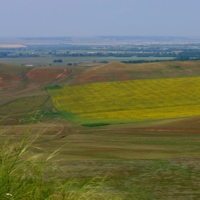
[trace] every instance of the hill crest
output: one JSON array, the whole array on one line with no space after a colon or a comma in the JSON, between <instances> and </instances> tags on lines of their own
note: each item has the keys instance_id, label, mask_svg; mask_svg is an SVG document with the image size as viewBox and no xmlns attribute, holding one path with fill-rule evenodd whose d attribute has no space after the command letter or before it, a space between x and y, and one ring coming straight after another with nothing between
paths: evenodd
<instances>
[{"instance_id":1,"label":"hill crest","mask_svg":"<svg viewBox=\"0 0 200 200\"><path fill-rule=\"evenodd\" d=\"M168 61L164 62L143 63L135 64L126 64L118 62L113 62L103 65L86 69L79 74L75 76L72 82L74 84L92 83L97 82L121 81L131 80L144 79L174 78L185 77L189 77L200 76L200 61Z\"/></svg>"}]
</instances>

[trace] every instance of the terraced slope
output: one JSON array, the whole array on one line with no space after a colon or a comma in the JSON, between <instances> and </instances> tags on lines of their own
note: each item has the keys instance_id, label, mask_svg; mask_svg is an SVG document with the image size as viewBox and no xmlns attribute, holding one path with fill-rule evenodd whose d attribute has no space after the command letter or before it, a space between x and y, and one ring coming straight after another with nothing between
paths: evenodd
<instances>
[{"instance_id":1,"label":"terraced slope","mask_svg":"<svg viewBox=\"0 0 200 200\"><path fill-rule=\"evenodd\" d=\"M162 79L142 80L126 81L110 82L86 84L73 86L67 86L55 88L49 88L48 91L51 94L54 104L57 109L64 117L73 122L86 125L97 125L108 124L123 123L141 121L164 119L188 117L191 116L196 116L200 115L200 77L190 77L186 78L176 78Z\"/></svg>"}]
</instances>

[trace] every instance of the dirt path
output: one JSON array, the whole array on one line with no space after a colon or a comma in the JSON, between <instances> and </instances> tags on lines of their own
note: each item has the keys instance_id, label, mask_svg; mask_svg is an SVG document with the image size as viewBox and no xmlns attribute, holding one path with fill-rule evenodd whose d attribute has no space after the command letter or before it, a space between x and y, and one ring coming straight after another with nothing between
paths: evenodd
<instances>
[{"instance_id":1,"label":"dirt path","mask_svg":"<svg viewBox=\"0 0 200 200\"><path fill-rule=\"evenodd\" d=\"M63 125L62 128L62 130L58 132L54 135L50 138L52 139L57 139L57 136L61 135L63 132L67 131L67 127ZM61 138L60 136L59 138ZM62 137L63 139L63 136Z\"/></svg>"}]
</instances>

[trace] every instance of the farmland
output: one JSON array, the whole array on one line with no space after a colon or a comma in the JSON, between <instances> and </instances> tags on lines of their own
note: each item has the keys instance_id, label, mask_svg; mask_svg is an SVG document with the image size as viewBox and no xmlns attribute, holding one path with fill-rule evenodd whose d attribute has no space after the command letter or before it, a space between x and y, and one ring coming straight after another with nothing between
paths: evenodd
<instances>
[{"instance_id":1,"label":"farmland","mask_svg":"<svg viewBox=\"0 0 200 200\"><path fill-rule=\"evenodd\" d=\"M8 136L13 137L14 141L20 140L28 129L32 137L39 135L37 139L28 150L30 155L45 157L59 149L59 153L50 161L52 165L56 164L63 169L53 172L60 177L66 179L75 177L79 180L85 180L97 176L106 180L106 191L121 195L126 199L186 199L200 199L199 186L200 162L199 158L200 146L199 142L200 136L199 98L200 74L200 61L168 61L163 62L132 64L114 62L93 66L85 64L68 66L42 66L0 65L0 95L0 114L3 118L0 122L1 142ZM82 126L84 124L90 126Z\"/></svg>"},{"instance_id":2,"label":"farmland","mask_svg":"<svg viewBox=\"0 0 200 200\"><path fill-rule=\"evenodd\" d=\"M125 123L129 122L153 120L175 118L179 118L200 115L200 93L198 88L200 87L200 77L194 77L190 78L186 78L143 80L139 80L119 82L111 82L87 84L75 86L66 86L56 89L48 89L48 91L52 96L55 107L68 119L73 122L83 124L102 124Z\"/></svg>"},{"instance_id":3,"label":"farmland","mask_svg":"<svg viewBox=\"0 0 200 200\"><path fill-rule=\"evenodd\" d=\"M79 64L84 63L91 62L95 61L97 63L93 63L93 65L100 63L104 61L108 62L117 61L126 61L133 60L131 61L144 60L171 60L174 58L172 57L130 57L117 57L119 58L113 57L59 57L60 60L61 58L63 62L59 63L56 63L56 65L60 65L65 66L69 63L75 64ZM0 58L0 63L12 64L23 65L31 65L29 64L36 66L40 65L44 66L44 65L48 66L51 65L55 65L55 63L53 62L55 58L47 56L43 56L45 57L38 57L37 59L33 57L17 58Z\"/></svg>"}]
</instances>

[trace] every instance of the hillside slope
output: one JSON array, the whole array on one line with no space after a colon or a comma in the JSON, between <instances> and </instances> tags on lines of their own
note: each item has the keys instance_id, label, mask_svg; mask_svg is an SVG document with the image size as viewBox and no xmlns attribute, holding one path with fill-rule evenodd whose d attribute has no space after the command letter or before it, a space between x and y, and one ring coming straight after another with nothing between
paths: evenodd
<instances>
[{"instance_id":1,"label":"hillside slope","mask_svg":"<svg viewBox=\"0 0 200 200\"><path fill-rule=\"evenodd\" d=\"M89 68L84 71L78 75L74 77L73 84L77 84L90 83L98 82L119 81L131 80L144 79L150 79L167 78L190 77L196 76L200 76L200 61L168 61L164 62L145 63L135 64L126 64L118 62L113 62L100 66Z\"/></svg>"}]
</instances>

